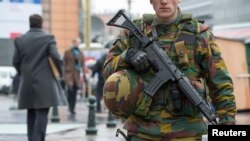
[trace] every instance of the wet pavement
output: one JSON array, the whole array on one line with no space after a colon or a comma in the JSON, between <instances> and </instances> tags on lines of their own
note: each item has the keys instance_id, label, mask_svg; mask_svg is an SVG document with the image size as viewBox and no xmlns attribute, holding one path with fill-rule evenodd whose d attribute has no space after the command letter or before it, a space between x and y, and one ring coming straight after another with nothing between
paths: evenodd
<instances>
[{"instance_id":1,"label":"wet pavement","mask_svg":"<svg viewBox=\"0 0 250 141\"><path fill-rule=\"evenodd\" d=\"M88 118L88 103L86 99L79 96L76 107L76 116L71 116L68 111L67 107L59 107L59 116L60 122L52 122L51 120L53 116L52 113L52 109L50 110L49 117L50 121L49 121L47 130L46 141L126 141L120 134L117 138L115 135L118 128L123 130L122 127L122 123L120 120L116 120L116 127L112 128L107 128L106 124L109 123L107 119L108 115L107 109L103 108L104 113L96 113L96 125L97 135L86 135L87 124ZM0 94L0 101L1 105L0 110L0 141L27 141L26 132L26 110L15 110L16 102L17 101L13 100L13 95L8 95L8 96ZM237 124L245 124L250 125L250 111L246 112L239 112L236 117ZM204 135L203 139L204 141L208 139Z\"/></svg>"},{"instance_id":2,"label":"wet pavement","mask_svg":"<svg viewBox=\"0 0 250 141\"><path fill-rule=\"evenodd\" d=\"M107 109L103 108L104 112L100 113L96 113L96 125L97 135L86 135L87 124L88 120L88 103L86 99L79 96L76 107L76 114L77 115L73 116L69 114L67 106L61 107L58 108L59 112L59 122L52 122L51 119L53 118L52 111L54 109L50 109L49 118L50 120L48 124L47 130L46 141L105 141L109 140L116 141L124 141L121 135L117 137L115 136L117 128L122 129L121 121L117 120L115 122L117 127L109 128L107 127L108 119L107 120L108 114ZM26 130L26 110L16 110L16 102L13 97L13 95L8 96L0 94L1 107L0 108L0 141L27 141Z\"/></svg>"}]
</instances>

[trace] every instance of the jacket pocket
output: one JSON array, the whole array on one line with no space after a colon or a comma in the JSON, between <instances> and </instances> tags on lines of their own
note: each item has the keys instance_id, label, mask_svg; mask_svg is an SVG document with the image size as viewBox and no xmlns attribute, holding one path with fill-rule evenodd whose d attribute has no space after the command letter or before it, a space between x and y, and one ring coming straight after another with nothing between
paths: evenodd
<instances>
[{"instance_id":1,"label":"jacket pocket","mask_svg":"<svg viewBox=\"0 0 250 141\"><path fill-rule=\"evenodd\" d=\"M185 115L195 117L202 117L201 113L198 107L195 107L184 95L182 98L182 110ZM201 78L196 80L191 80L190 82L192 85L196 90L199 95L203 100L205 99L206 87L204 81L205 80Z\"/></svg>"}]
</instances>

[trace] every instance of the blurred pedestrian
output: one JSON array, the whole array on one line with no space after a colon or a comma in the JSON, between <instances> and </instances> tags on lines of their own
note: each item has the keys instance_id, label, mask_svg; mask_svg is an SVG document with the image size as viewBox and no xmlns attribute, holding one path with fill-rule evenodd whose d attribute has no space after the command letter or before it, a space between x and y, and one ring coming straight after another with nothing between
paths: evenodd
<instances>
[{"instance_id":1,"label":"blurred pedestrian","mask_svg":"<svg viewBox=\"0 0 250 141\"><path fill-rule=\"evenodd\" d=\"M57 50L56 42L54 36L46 33L42 29L43 18L38 14L34 14L29 17L30 30L23 35L18 37L14 40L15 48L13 60L13 64L21 78L20 79L20 89L18 92L18 109L27 109L27 133L29 141L45 141L47 122L48 124L48 116L49 108L53 106L65 105L67 104L66 97L61 93L60 88L56 79L53 75L52 68L51 70L48 58L50 57L54 62L62 77L62 61L59 54Z\"/></svg>"},{"instance_id":2,"label":"blurred pedestrian","mask_svg":"<svg viewBox=\"0 0 250 141\"><path fill-rule=\"evenodd\" d=\"M64 79L66 86L67 95L69 106L69 110L72 115L76 115L75 108L77 96L77 90L81 88L82 84L81 85L81 81L80 77L82 73L84 77L84 56L80 49L79 48L81 41L79 38L77 38L73 40L73 43L71 47L65 51L63 60L64 62Z\"/></svg>"},{"instance_id":3,"label":"blurred pedestrian","mask_svg":"<svg viewBox=\"0 0 250 141\"><path fill-rule=\"evenodd\" d=\"M98 78L97 85L95 89L96 89L95 92L97 103L97 107L96 112L100 113L102 112L101 108L102 110L101 102L103 94L103 91L104 79L102 75L103 66L107 55L107 53L106 53L102 54L102 55L99 59L98 58L96 64L91 68L92 70L92 77L94 77L96 73L97 75L98 73Z\"/></svg>"}]
</instances>

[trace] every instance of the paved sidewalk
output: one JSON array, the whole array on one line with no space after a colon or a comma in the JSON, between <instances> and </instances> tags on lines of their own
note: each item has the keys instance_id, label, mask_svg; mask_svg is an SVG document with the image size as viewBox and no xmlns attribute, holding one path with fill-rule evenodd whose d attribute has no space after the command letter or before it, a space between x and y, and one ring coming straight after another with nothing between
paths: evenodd
<instances>
[{"instance_id":1,"label":"paved sidewalk","mask_svg":"<svg viewBox=\"0 0 250 141\"><path fill-rule=\"evenodd\" d=\"M85 100L78 97L78 102L76 106L76 110L77 114L75 116L71 116L68 112L67 107L59 107L59 112L60 122L56 123L49 121L47 130L46 141L126 141L120 134L118 137L115 136L117 128L118 128L124 131L122 128L122 124L120 120L117 120L117 126L114 128L107 128L106 126L108 113L105 109L103 113L96 113L96 123L97 135L86 135L87 124L88 116L88 104ZM0 94L0 101L1 105L0 110L0 141L27 141L26 130L26 110L9 110L16 105L13 99L13 95L7 96ZM237 124L250 124L250 117L249 119L250 112L245 112L241 113L238 113L236 117ZM203 136L203 141L207 141L207 136ZM51 116L52 110L50 110L49 119L51 119L52 115Z\"/></svg>"},{"instance_id":2,"label":"paved sidewalk","mask_svg":"<svg viewBox=\"0 0 250 141\"><path fill-rule=\"evenodd\" d=\"M96 129L98 129L97 134L98 135L86 135L85 130L87 128L79 128L75 130L69 131L64 133L60 133L60 137L58 134L49 134L47 137L47 141L58 141L56 140L65 141L125 141L125 140L120 134L117 138L116 136L116 132L117 128L122 129L122 128L121 124L118 124L116 128L107 128L105 124L99 124L101 125L97 125Z\"/></svg>"},{"instance_id":3,"label":"paved sidewalk","mask_svg":"<svg viewBox=\"0 0 250 141\"><path fill-rule=\"evenodd\" d=\"M97 133L96 135L86 135L86 125L76 124L74 128L73 128L58 132L54 132L48 131L46 137L46 141L125 141L125 139L120 135L117 137L115 136L117 128L122 129L121 124L118 124L117 127L113 128L107 128L105 124L96 125ZM22 131L21 130L22 134L8 134L0 134L0 141L27 141L26 133ZM63 128L64 124L60 127ZM48 126L48 129L50 129L50 126ZM22 129L24 129L23 126Z\"/></svg>"},{"instance_id":4,"label":"paved sidewalk","mask_svg":"<svg viewBox=\"0 0 250 141\"><path fill-rule=\"evenodd\" d=\"M16 100L15 102L13 99L13 95L10 95L8 96L0 94L0 101L1 105L0 110L0 123L26 123L26 110L17 110L13 108L17 106ZM60 123L87 123L88 117L88 103L86 99L78 97L78 100L76 106L76 114L75 116L71 116L68 111L68 106L58 107L60 120ZM96 122L97 124L104 123L106 122L108 113L107 113L106 109L103 113L97 114L96 115ZM53 108L50 109L49 117L50 119L52 118L52 114ZM15 110L10 110L13 109Z\"/></svg>"},{"instance_id":5,"label":"paved sidewalk","mask_svg":"<svg viewBox=\"0 0 250 141\"><path fill-rule=\"evenodd\" d=\"M27 126L24 122L23 124L17 123L19 124L1 124L0 129L0 134L7 135L26 135L27 133ZM72 130L79 128L86 128L86 124L81 124L77 123L73 124L67 123L66 124L62 123L49 123L47 127L47 134L52 134L54 133L67 131Z\"/></svg>"},{"instance_id":6,"label":"paved sidewalk","mask_svg":"<svg viewBox=\"0 0 250 141\"><path fill-rule=\"evenodd\" d=\"M78 101L76 106L76 110L77 114L73 116L68 113L67 107L59 107L59 112L60 122L56 123L49 121L47 129L46 141L104 141L109 140L116 141L123 141L122 136L116 137L115 135L117 127L118 128L122 129L122 124L118 119L116 128L108 128L106 127L108 112L104 109L104 113L96 113L96 123L97 135L86 135L87 124L88 118L88 102L85 100L78 97ZM27 130L26 125L26 110L17 110L13 107L16 107L16 103L13 99L13 95L6 96L0 94L0 101L2 106L0 108L0 141L27 141L26 130ZM49 114L49 119L53 118L52 117L52 108Z\"/></svg>"}]
</instances>

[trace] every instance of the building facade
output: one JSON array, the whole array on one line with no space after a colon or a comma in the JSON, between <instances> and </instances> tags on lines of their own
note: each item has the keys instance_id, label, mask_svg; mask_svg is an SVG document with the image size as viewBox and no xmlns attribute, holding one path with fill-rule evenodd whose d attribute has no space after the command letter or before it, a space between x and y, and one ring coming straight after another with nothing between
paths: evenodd
<instances>
[{"instance_id":1,"label":"building facade","mask_svg":"<svg viewBox=\"0 0 250 141\"><path fill-rule=\"evenodd\" d=\"M184 0L180 5L182 12L192 13L193 17L197 18L197 19L205 21L207 24L212 25L214 21L213 20L213 5L212 0L200 1L202 0Z\"/></svg>"},{"instance_id":2,"label":"building facade","mask_svg":"<svg viewBox=\"0 0 250 141\"><path fill-rule=\"evenodd\" d=\"M180 5L183 11L192 13L194 17L198 19L205 20L207 24L212 25L218 26L219 25L238 24L243 23L249 23L250 21L250 5L249 1L245 0L207 0L203 1L199 0L184 0Z\"/></svg>"},{"instance_id":3,"label":"building facade","mask_svg":"<svg viewBox=\"0 0 250 141\"><path fill-rule=\"evenodd\" d=\"M79 4L80 6L79 0L70 0L72 1L66 0L43 0L43 9L44 25L44 29L55 36L57 43L58 49L61 54L63 54L64 50L72 45L72 40L79 36Z\"/></svg>"}]
</instances>

